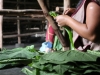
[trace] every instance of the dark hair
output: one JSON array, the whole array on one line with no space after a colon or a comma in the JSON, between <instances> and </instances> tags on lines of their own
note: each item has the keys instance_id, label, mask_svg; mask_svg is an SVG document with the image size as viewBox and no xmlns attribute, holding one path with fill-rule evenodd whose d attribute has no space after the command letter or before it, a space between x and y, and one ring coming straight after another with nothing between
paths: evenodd
<instances>
[{"instance_id":1,"label":"dark hair","mask_svg":"<svg viewBox=\"0 0 100 75\"><path fill-rule=\"evenodd\" d=\"M96 1L100 6L100 0L95 0Z\"/></svg>"},{"instance_id":2,"label":"dark hair","mask_svg":"<svg viewBox=\"0 0 100 75\"><path fill-rule=\"evenodd\" d=\"M77 4L76 8L81 4L83 0L79 0L78 4Z\"/></svg>"},{"instance_id":3,"label":"dark hair","mask_svg":"<svg viewBox=\"0 0 100 75\"><path fill-rule=\"evenodd\" d=\"M80 5L83 1L84 0L79 0L78 5L77 3L76 9L79 5L80 7ZM91 0L89 1L93 1L100 5L100 0Z\"/></svg>"}]
</instances>

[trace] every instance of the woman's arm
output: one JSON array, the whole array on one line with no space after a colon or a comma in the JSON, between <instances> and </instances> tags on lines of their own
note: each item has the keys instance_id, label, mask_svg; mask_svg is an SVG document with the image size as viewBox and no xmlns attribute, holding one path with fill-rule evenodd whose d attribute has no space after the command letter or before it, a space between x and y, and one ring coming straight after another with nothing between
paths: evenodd
<instances>
[{"instance_id":1,"label":"woman's arm","mask_svg":"<svg viewBox=\"0 0 100 75\"><path fill-rule=\"evenodd\" d=\"M82 37L87 39L91 41L95 41L94 40L96 36L96 31L97 27L100 27L99 25L100 23L100 5L99 7L96 3L92 2L88 4L86 11L86 22L87 23L83 24L79 22L67 15L63 15L57 16L56 21L59 23L57 24L64 26L62 25L66 25L70 27L75 31Z\"/></svg>"}]
</instances>

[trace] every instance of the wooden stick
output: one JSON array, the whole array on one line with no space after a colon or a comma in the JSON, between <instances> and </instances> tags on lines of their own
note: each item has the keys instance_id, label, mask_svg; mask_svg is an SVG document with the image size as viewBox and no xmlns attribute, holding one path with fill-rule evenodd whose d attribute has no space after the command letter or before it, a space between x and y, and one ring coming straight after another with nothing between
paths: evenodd
<instances>
[{"instance_id":1,"label":"wooden stick","mask_svg":"<svg viewBox=\"0 0 100 75\"><path fill-rule=\"evenodd\" d=\"M28 17L5 17L2 19L7 20L45 20L45 18L43 17L38 17L36 18L32 17L34 18Z\"/></svg>"},{"instance_id":2,"label":"wooden stick","mask_svg":"<svg viewBox=\"0 0 100 75\"><path fill-rule=\"evenodd\" d=\"M3 18L4 17L0 15L0 48L2 48L3 44L3 40L2 37L3 37L2 28ZM3 9L3 0L0 0L0 9Z\"/></svg>"},{"instance_id":3,"label":"wooden stick","mask_svg":"<svg viewBox=\"0 0 100 75\"><path fill-rule=\"evenodd\" d=\"M0 13L3 13L1 12L5 13L4 12L12 13L10 12L14 13L12 12L19 13L26 13L24 12L29 13L27 12L32 13L37 13L35 12L39 13L43 13L42 10L38 9L21 9L23 10L17 9L19 10L13 9L0 9Z\"/></svg>"},{"instance_id":4,"label":"wooden stick","mask_svg":"<svg viewBox=\"0 0 100 75\"><path fill-rule=\"evenodd\" d=\"M7 35L3 35L3 38L10 38L19 37L20 35L20 37L32 35L41 34L41 35L46 32L35 32L33 33L29 33L19 34Z\"/></svg>"},{"instance_id":5,"label":"wooden stick","mask_svg":"<svg viewBox=\"0 0 100 75\"><path fill-rule=\"evenodd\" d=\"M21 20L17 19L17 34L20 35L21 34L20 29L20 21ZM21 44L21 38L22 37L18 36L18 44ZM17 0L17 11L19 9L19 5L18 4L19 0ZM19 16L16 17L19 18Z\"/></svg>"},{"instance_id":6,"label":"wooden stick","mask_svg":"<svg viewBox=\"0 0 100 75\"><path fill-rule=\"evenodd\" d=\"M25 2L21 1L23 2L18 2L20 4L20 5L23 4L24 5L25 4L36 5L38 3L34 2L29 1L31 2ZM12 4L10 3L14 4L15 3L16 5L17 1L12 0L14 1L8 0L9 1L5 0L4 1L4 3L8 3Z\"/></svg>"},{"instance_id":7,"label":"wooden stick","mask_svg":"<svg viewBox=\"0 0 100 75\"><path fill-rule=\"evenodd\" d=\"M64 39L64 37L60 31L58 25L55 23L54 18L49 15L49 12L45 2L45 0L37 0L40 6L41 7L46 18L49 22L49 24L50 22L52 26L55 32L55 33L57 36L60 42L63 47L64 50L68 50L68 48L67 44Z\"/></svg>"},{"instance_id":8,"label":"wooden stick","mask_svg":"<svg viewBox=\"0 0 100 75\"><path fill-rule=\"evenodd\" d=\"M13 15L20 16L29 15L33 15L31 14L36 15L43 15L43 14L42 10L36 9L27 9L21 10L17 9L19 10L11 9L0 9L0 15L8 15L6 16Z\"/></svg>"},{"instance_id":9,"label":"wooden stick","mask_svg":"<svg viewBox=\"0 0 100 75\"><path fill-rule=\"evenodd\" d=\"M57 6L55 10L57 12L63 12L64 8L63 7L59 7Z\"/></svg>"},{"instance_id":10,"label":"wooden stick","mask_svg":"<svg viewBox=\"0 0 100 75\"><path fill-rule=\"evenodd\" d=\"M64 0L64 10L65 12L66 8L69 8L70 6L70 0Z\"/></svg>"},{"instance_id":11,"label":"wooden stick","mask_svg":"<svg viewBox=\"0 0 100 75\"><path fill-rule=\"evenodd\" d=\"M63 3L64 1L63 8L63 12L66 11L67 8L70 8L70 0L64 0ZM63 31L63 35L66 36L66 39L69 43L70 46L69 36L68 33L67 34L64 28Z\"/></svg>"}]
</instances>

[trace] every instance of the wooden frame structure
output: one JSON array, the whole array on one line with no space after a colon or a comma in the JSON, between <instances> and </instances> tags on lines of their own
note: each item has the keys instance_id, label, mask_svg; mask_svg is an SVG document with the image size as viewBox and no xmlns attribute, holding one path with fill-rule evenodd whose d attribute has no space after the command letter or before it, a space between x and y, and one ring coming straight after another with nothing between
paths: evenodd
<instances>
[{"instance_id":1,"label":"wooden frame structure","mask_svg":"<svg viewBox=\"0 0 100 75\"><path fill-rule=\"evenodd\" d=\"M21 37L24 36L32 35L38 33L40 34L44 32L27 33L21 34L20 31L20 20L42 20L40 21L45 20L45 18L43 14L42 10L38 9L22 9L20 10L18 5L17 8L18 9L3 9L3 0L0 0L0 47L2 50L3 46L3 38L9 38L18 37L18 44L21 44ZM3 23L3 19L6 20L10 19L8 20L15 20L13 19L17 20L17 34L9 35L3 35L2 27ZM27 16L24 18L25 17L19 17L22 16ZM30 18L26 18L28 16L30 16ZM16 16L17 17L12 17L12 16ZM16 0L18 1L20 0ZM5 17L6 16L8 17Z\"/></svg>"},{"instance_id":2,"label":"wooden frame structure","mask_svg":"<svg viewBox=\"0 0 100 75\"><path fill-rule=\"evenodd\" d=\"M25 19L32 20L45 20L44 14L43 14L42 10L32 9L19 9L19 6L17 6L17 9L3 9L3 2L9 2L11 1L6 1L0 0L0 48L4 47L3 46L3 38L7 38L18 37L18 42L20 45L21 41L21 36L25 36L34 34L36 33L31 33L21 34L20 31L20 20L27 20ZM3 19L6 20L10 19L8 20L15 20L13 19L17 20L17 34L15 35L3 35L2 28L3 23ZM70 6L69 2L70 4L70 0L64 0L64 8L68 7L69 6ZM32 18L23 18L19 16L29 16ZM23 1L22 3L20 2L18 1L20 0L17 0L18 3L23 4ZM49 8L49 0L47 0L48 4L47 2ZM2 17L4 16L9 16L7 17ZM13 16L18 16L16 17L11 17ZM31 3L30 1L29 5ZM15 1L14 3L16 3Z\"/></svg>"}]
</instances>

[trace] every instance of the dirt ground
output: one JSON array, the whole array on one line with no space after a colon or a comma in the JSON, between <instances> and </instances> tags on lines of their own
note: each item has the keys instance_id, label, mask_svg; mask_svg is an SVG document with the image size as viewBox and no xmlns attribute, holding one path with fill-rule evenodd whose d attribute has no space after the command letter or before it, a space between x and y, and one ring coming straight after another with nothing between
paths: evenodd
<instances>
[{"instance_id":1,"label":"dirt ground","mask_svg":"<svg viewBox=\"0 0 100 75\"><path fill-rule=\"evenodd\" d=\"M20 71L23 69L18 67L13 67L15 68L12 68L0 70L0 75L26 75Z\"/></svg>"}]
</instances>

